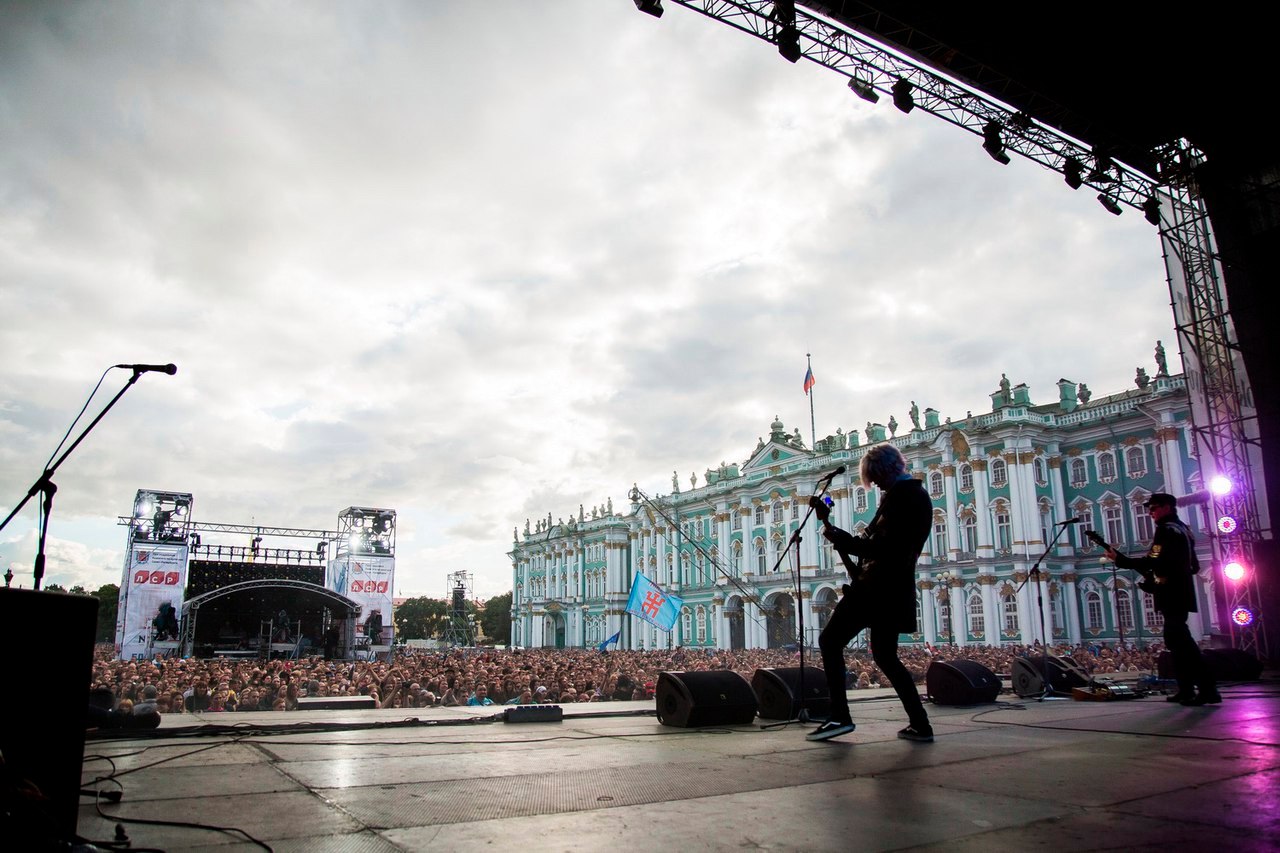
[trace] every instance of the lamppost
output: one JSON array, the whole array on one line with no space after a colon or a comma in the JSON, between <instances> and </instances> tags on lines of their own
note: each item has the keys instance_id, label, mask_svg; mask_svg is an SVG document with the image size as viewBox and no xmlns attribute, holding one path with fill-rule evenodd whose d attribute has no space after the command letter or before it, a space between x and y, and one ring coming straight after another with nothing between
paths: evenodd
<instances>
[{"instance_id":1,"label":"lamppost","mask_svg":"<svg viewBox=\"0 0 1280 853\"><path fill-rule=\"evenodd\" d=\"M958 577L950 570L941 572L934 578L944 591L942 602L944 613L944 619L947 625L948 645L954 645L954 626L952 621L951 602L951 591L952 581Z\"/></svg>"}]
</instances>

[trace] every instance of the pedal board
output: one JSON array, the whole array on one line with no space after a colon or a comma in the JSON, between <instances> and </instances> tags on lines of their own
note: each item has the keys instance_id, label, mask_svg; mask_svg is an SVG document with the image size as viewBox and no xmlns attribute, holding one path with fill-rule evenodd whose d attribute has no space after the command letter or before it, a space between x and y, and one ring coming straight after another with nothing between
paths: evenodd
<instances>
[{"instance_id":1,"label":"pedal board","mask_svg":"<svg viewBox=\"0 0 1280 853\"><path fill-rule=\"evenodd\" d=\"M561 722L563 718L563 709L558 705L519 705L506 708L503 713L504 723L549 722Z\"/></svg>"}]
</instances>

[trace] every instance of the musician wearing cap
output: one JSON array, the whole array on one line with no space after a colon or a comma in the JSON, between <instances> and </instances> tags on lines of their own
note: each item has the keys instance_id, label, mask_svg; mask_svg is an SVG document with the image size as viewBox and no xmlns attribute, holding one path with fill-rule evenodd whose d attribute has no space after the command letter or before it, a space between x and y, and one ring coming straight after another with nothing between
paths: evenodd
<instances>
[{"instance_id":1,"label":"musician wearing cap","mask_svg":"<svg viewBox=\"0 0 1280 853\"><path fill-rule=\"evenodd\" d=\"M1129 557L1108 546L1105 554L1119 567L1138 571L1145 578L1139 587L1152 594L1156 608L1164 617L1163 640L1172 657L1179 690L1167 700L1190 706L1217 704L1222 701L1211 671L1204 663L1198 646L1187 626L1188 613L1197 611L1193 577L1199 570L1191 532L1177 515L1177 498L1167 493L1153 493L1145 503L1156 526L1151 545L1143 557Z\"/></svg>"}]
</instances>

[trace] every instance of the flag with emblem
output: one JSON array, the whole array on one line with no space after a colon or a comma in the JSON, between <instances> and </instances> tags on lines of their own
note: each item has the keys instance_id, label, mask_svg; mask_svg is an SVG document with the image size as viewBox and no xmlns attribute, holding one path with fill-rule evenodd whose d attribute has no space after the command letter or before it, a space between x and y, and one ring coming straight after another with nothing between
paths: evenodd
<instances>
[{"instance_id":1,"label":"flag with emblem","mask_svg":"<svg viewBox=\"0 0 1280 853\"><path fill-rule=\"evenodd\" d=\"M678 596L665 592L658 585L638 571L633 582L626 610L664 631L671 631L675 624L684 600Z\"/></svg>"}]
</instances>

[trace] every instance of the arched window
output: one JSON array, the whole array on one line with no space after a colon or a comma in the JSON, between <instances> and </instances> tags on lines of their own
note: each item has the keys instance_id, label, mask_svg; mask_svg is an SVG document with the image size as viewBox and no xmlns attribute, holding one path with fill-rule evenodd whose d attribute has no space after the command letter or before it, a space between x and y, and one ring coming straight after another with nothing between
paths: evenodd
<instances>
[{"instance_id":1,"label":"arched window","mask_svg":"<svg viewBox=\"0 0 1280 853\"><path fill-rule=\"evenodd\" d=\"M792 520L799 520L799 510L800 504L799 500L793 498L790 504L790 516Z\"/></svg>"},{"instance_id":2,"label":"arched window","mask_svg":"<svg viewBox=\"0 0 1280 853\"><path fill-rule=\"evenodd\" d=\"M731 510L732 524L732 530L741 530L741 521L742 517L741 512L736 509Z\"/></svg>"},{"instance_id":3,"label":"arched window","mask_svg":"<svg viewBox=\"0 0 1280 853\"><path fill-rule=\"evenodd\" d=\"M934 557L940 560L944 560L947 555L947 527L945 515L942 513L934 513L934 519L932 539Z\"/></svg>"},{"instance_id":4,"label":"arched window","mask_svg":"<svg viewBox=\"0 0 1280 853\"><path fill-rule=\"evenodd\" d=\"M1164 625L1164 616L1156 609L1154 599L1150 593L1142 592L1144 622L1147 627L1154 630L1162 630Z\"/></svg>"},{"instance_id":5,"label":"arched window","mask_svg":"<svg viewBox=\"0 0 1280 853\"><path fill-rule=\"evenodd\" d=\"M1100 482L1110 482L1116 479L1117 475L1115 460L1114 455L1110 452L1103 452L1098 454L1097 461Z\"/></svg>"},{"instance_id":6,"label":"arched window","mask_svg":"<svg viewBox=\"0 0 1280 853\"><path fill-rule=\"evenodd\" d=\"M770 557L772 561L777 562L781 556L784 547L783 538L780 533L776 533L771 537L770 544L771 544Z\"/></svg>"},{"instance_id":7,"label":"arched window","mask_svg":"<svg viewBox=\"0 0 1280 853\"><path fill-rule=\"evenodd\" d=\"M943 473L936 471L930 473L929 478L929 492L932 498L938 498L943 495L944 487Z\"/></svg>"},{"instance_id":8,"label":"arched window","mask_svg":"<svg viewBox=\"0 0 1280 853\"><path fill-rule=\"evenodd\" d=\"M1033 473L1035 481L1038 485L1044 485L1047 481L1045 463L1043 458L1038 456L1033 459Z\"/></svg>"},{"instance_id":9,"label":"arched window","mask_svg":"<svg viewBox=\"0 0 1280 853\"><path fill-rule=\"evenodd\" d=\"M1092 506L1084 502L1076 504L1073 508L1073 514L1081 519L1080 523L1076 527L1077 546L1084 551L1089 551L1096 547L1092 541L1085 536L1086 531L1094 530Z\"/></svg>"},{"instance_id":10,"label":"arched window","mask_svg":"<svg viewBox=\"0 0 1280 853\"><path fill-rule=\"evenodd\" d=\"M1105 538L1111 543L1122 543L1126 541L1124 533L1121 508L1118 504L1113 503L1103 507L1103 514L1105 529Z\"/></svg>"},{"instance_id":11,"label":"arched window","mask_svg":"<svg viewBox=\"0 0 1280 853\"><path fill-rule=\"evenodd\" d=\"M1131 596L1129 590L1122 589L1116 592L1116 604L1117 616L1119 625L1127 631L1133 629L1134 625L1134 615Z\"/></svg>"},{"instance_id":12,"label":"arched window","mask_svg":"<svg viewBox=\"0 0 1280 853\"><path fill-rule=\"evenodd\" d=\"M779 501L775 501L772 506L772 523L779 523L783 521L783 504Z\"/></svg>"},{"instance_id":13,"label":"arched window","mask_svg":"<svg viewBox=\"0 0 1280 853\"><path fill-rule=\"evenodd\" d=\"M994 519L996 530L996 546L999 551L1008 552L1012 547L1012 532L1011 517L1008 509L1001 505L996 508Z\"/></svg>"},{"instance_id":14,"label":"arched window","mask_svg":"<svg viewBox=\"0 0 1280 853\"><path fill-rule=\"evenodd\" d=\"M959 473L959 491L966 493L973 491L973 470L971 464L965 463L960 466Z\"/></svg>"},{"instance_id":15,"label":"arched window","mask_svg":"<svg viewBox=\"0 0 1280 853\"><path fill-rule=\"evenodd\" d=\"M863 487L857 487L854 491L854 495L855 511L859 513L864 513L867 509L867 490Z\"/></svg>"},{"instance_id":16,"label":"arched window","mask_svg":"<svg viewBox=\"0 0 1280 853\"><path fill-rule=\"evenodd\" d=\"M767 570L767 553L764 539L758 537L755 541L755 557L756 563L755 570L757 574L764 574Z\"/></svg>"},{"instance_id":17,"label":"arched window","mask_svg":"<svg viewBox=\"0 0 1280 853\"><path fill-rule=\"evenodd\" d=\"M1000 458L996 458L991 462L990 469L990 481L993 487L1002 487L1006 485L1008 479L1007 466L1004 460Z\"/></svg>"},{"instance_id":18,"label":"arched window","mask_svg":"<svg viewBox=\"0 0 1280 853\"><path fill-rule=\"evenodd\" d=\"M704 606L700 605L696 609L696 641L701 644L706 642L707 616L706 610Z\"/></svg>"},{"instance_id":19,"label":"arched window","mask_svg":"<svg viewBox=\"0 0 1280 853\"><path fill-rule=\"evenodd\" d=\"M764 524L764 508L763 504L756 504L754 510L754 523L756 526L760 526Z\"/></svg>"},{"instance_id":20,"label":"arched window","mask_svg":"<svg viewBox=\"0 0 1280 853\"><path fill-rule=\"evenodd\" d=\"M1103 608L1101 595L1096 591L1090 591L1085 594L1085 628L1093 630L1099 630L1103 628Z\"/></svg>"},{"instance_id":21,"label":"arched window","mask_svg":"<svg viewBox=\"0 0 1280 853\"><path fill-rule=\"evenodd\" d=\"M1135 539L1140 542L1147 542L1154 536L1154 526L1150 516L1149 510L1144 504L1145 498L1140 498L1133 503Z\"/></svg>"},{"instance_id":22,"label":"arched window","mask_svg":"<svg viewBox=\"0 0 1280 853\"><path fill-rule=\"evenodd\" d=\"M743 548L741 540L735 540L732 545L731 559L732 561L731 570L735 576L741 576L744 570L743 559Z\"/></svg>"},{"instance_id":23,"label":"arched window","mask_svg":"<svg viewBox=\"0 0 1280 853\"><path fill-rule=\"evenodd\" d=\"M692 628L692 614L688 605L681 608L681 638L684 642L688 642L693 637Z\"/></svg>"},{"instance_id":24,"label":"arched window","mask_svg":"<svg viewBox=\"0 0 1280 853\"><path fill-rule=\"evenodd\" d=\"M1075 488L1080 488L1088 484L1087 465L1084 459L1080 458L1073 458L1070 464L1070 485Z\"/></svg>"},{"instance_id":25,"label":"arched window","mask_svg":"<svg viewBox=\"0 0 1280 853\"><path fill-rule=\"evenodd\" d=\"M985 632L985 624L982 597L975 591L969 596L967 606L968 616L969 634L977 639L983 637Z\"/></svg>"},{"instance_id":26,"label":"arched window","mask_svg":"<svg viewBox=\"0 0 1280 853\"><path fill-rule=\"evenodd\" d=\"M1001 597L1003 621L1003 631L1007 633L1016 633L1019 629L1019 619L1017 599L1015 594L1012 591L1004 593Z\"/></svg>"},{"instance_id":27,"label":"arched window","mask_svg":"<svg viewBox=\"0 0 1280 853\"><path fill-rule=\"evenodd\" d=\"M969 514L962 519L962 528L964 540L963 549L966 553L972 554L976 553L977 541L977 519L975 514Z\"/></svg>"},{"instance_id":28,"label":"arched window","mask_svg":"<svg viewBox=\"0 0 1280 853\"><path fill-rule=\"evenodd\" d=\"M1128 475L1135 478L1143 477L1146 473L1146 459L1144 449L1138 446L1128 448L1125 452L1125 462Z\"/></svg>"}]
</instances>

